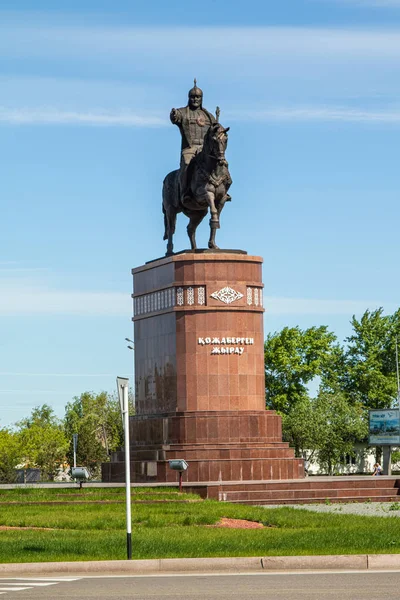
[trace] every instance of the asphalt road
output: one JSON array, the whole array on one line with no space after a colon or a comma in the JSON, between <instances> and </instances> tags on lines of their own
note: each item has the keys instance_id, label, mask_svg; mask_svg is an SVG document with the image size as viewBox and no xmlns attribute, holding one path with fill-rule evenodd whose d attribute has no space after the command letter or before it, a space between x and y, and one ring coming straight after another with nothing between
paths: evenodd
<instances>
[{"instance_id":1,"label":"asphalt road","mask_svg":"<svg viewBox=\"0 0 400 600\"><path fill-rule=\"evenodd\" d=\"M272 573L173 575L118 576L51 578L0 578L0 588L1 600L71 600L102 599L123 600L128 598L134 600L280 600L398 600L400 595L400 571L380 572L367 571L359 572L347 572Z\"/></svg>"}]
</instances>

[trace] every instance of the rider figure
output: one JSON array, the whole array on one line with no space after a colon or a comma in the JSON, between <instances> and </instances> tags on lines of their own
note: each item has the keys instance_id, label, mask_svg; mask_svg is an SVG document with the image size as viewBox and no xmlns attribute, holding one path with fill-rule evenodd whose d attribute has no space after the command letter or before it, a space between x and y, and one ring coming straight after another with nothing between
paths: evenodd
<instances>
[{"instance_id":1,"label":"rider figure","mask_svg":"<svg viewBox=\"0 0 400 600\"><path fill-rule=\"evenodd\" d=\"M178 126L182 137L180 172L179 176L181 195L181 199L187 195L189 186L188 175L188 168L190 163L196 154L202 150L205 136L209 128L216 120L212 114L202 107L203 94L202 90L197 87L197 83L195 78L193 87L188 94L188 106L177 109L173 108L170 114L170 118L172 123Z\"/></svg>"}]
</instances>

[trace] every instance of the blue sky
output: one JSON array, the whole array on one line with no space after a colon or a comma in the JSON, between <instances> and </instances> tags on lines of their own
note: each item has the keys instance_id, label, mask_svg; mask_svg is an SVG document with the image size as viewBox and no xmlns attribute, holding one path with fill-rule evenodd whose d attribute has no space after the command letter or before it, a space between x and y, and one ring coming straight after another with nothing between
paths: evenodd
<instances>
[{"instance_id":1,"label":"blue sky","mask_svg":"<svg viewBox=\"0 0 400 600\"><path fill-rule=\"evenodd\" d=\"M163 176L179 164L179 135L168 119L171 107L184 105L194 76L204 91L204 106L213 112L217 103L221 108L221 123L231 127L227 155L233 180L231 204L225 208L217 241L222 248L241 248L263 257L266 302L265 333L298 324L302 327L326 324L342 339L350 333L349 318L382 305L389 314L398 308L400 295L398 271L399 244L400 34L400 0L282 0L278 2L205 0L201 3L108 1L55 2L0 1L0 187L2 214L0 225L0 425L8 425L27 415L34 406L47 402L62 416L65 403L86 390L114 390L116 375L130 376L133 357L123 339L132 336L130 269L165 253L160 205ZM187 248L184 216L179 219L175 248ZM199 229L199 245L206 245L207 221Z\"/></svg>"}]
</instances>

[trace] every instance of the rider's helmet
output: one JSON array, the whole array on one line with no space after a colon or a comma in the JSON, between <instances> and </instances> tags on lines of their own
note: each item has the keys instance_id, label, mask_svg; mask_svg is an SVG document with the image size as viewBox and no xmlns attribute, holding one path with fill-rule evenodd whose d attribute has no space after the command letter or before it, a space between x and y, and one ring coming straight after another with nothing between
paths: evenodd
<instances>
[{"instance_id":1,"label":"rider's helmet","mask_svg":"<svg viewBox=\"0 0 400 600\"><path fill-rule=\"evenodd\" d=\"M197 81L195 77L194 82L194 87L189 90L188 94L189 98L191 95L198 95L202 97L203 97L203 91L199 88L197 86Z\"/></svg>"}]
</instances>

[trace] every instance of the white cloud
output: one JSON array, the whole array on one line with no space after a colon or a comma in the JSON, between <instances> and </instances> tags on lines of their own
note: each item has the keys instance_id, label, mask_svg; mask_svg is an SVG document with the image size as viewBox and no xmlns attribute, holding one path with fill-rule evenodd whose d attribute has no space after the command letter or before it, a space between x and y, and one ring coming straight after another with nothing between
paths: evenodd
<instances>
[{"instance_id":1,"label":"white cloud","mask_svg":"<svg viewBox=\"0 0 400 600\"><path fill-rule=\"evenodd\" d=\"M7 280L0 283L0 316L37 315L51 315L58 314L84 316L123 317L130 318L132 311L132 301L128 293L92 291L83 291L63 289L52 289L47 286L33 285L29 282ZM365 301L313 299L278 297L266 297L264 303L267 313L274 315L349 315L363 313L367 308L372 309L382 306L384 302L372 301ZM385 305L386 310L393 311L399 308L394 305ZM72 377L74 374L60 373L59 377ZM102 376L94 374L90 376Z\"/></svg>"},{"instance_id":2,"label":"white cloud","mask_svg":"<svg viewBox=\"0 0 400 600\"><path fill-rule=\"evenodd\" d=\"M315 121L324 122L334 121L354 123L400 124L400 109L385 108L377 109L363 109L350 107L320 106L314 106L300 107L293 106L291 107L273 107L262 110L254 110L244 109L240 111L226 111L226 117L240 121L246 120L263 121Z\"/></svg>"},{"instance_id":3,"label":"white cloud","mask_svg":"<svg viewBox=\"0 0 400 600\"><path fill-rule=\"evenodd\" d=\"M47 268L39 267L13 267L9 265L16 264L18 263L14 263L10 262L3 262L5 263L0 262L0 272L4 272L8 274L22 273L41 272L45 272L49 270Z\"/></svg>"},{"instance_id":4,"label":"white cloud","mask_svg":"<svg viewBox=\"0 0 400 600\"><path fill-rule=\"evenodd\" d=\"M23 112L33 113L34 118L39 118L41 113L50 113L50 119L55 110L65 113L94 114L95 118L113 116L116 108L121 112L125 112L130 116L135 115L142 119L161 115L154 114L155 108L159 106L159 98L165 98L165 87L155 78L148 82L142 84L138 78L121 81L104 69L103 74L105 79L95 79L83 76L79 77L71 76L46 77L39 75L18 75L14 74L0 75L0 87L2 91L0 103L3 108L11 107ZM79 67L74 66L73 73L79 73Z\"/></svg>"},{"instance_id":5,"label":"white cloud","mask_svg":"<svg viewBox=\"0 0 400 600\"><path fill-rule=\"evenodd\" d=\"M44 275L15 273L11 268L7 276L0 276L0 317L17 315L53 315L57 314L82 316L125 317L129 319L132 315L132 299L129 292L121 292L71 289L66 285L57 288L49 274ZM373 309L384 306L386 311L393 312L399 308L393 303L386 303L381 300L349 300L306 298L297 298L273 296L264 296L264 306L268 314L275 315L350 315L363 313L367 309ZM90 374L67 373L52 373L53 377L105 377L110 375L94 373ZM0 376L9 376L20 375L29 376L38 375L49 376L46 374L23 372L0 372ZM59 281L60 273L56 275Z\"/></svg>"},{"instance_id":6,"label":"white cloud","mask_svg":"<svg viewBox=\"0 0 400 600\"><path fill-rule=\"evenodd\" d=\"M71 392L67 391L53 390L35 390L29 389L28 393L27 390L19 389L21 390L15 389L6 389L4 390L0 390L0 394L25 394L29 393L29 395L36 394L45 394L60 395L64 395L71 396Z\"/></svg>"},{"instance_id":7,"label":"white cloud","mask_svg":"<svg viewBox=\"0 0 400 600\"><path fill-rule=\"evenodd\" d=\"M48 373L26 372L0 372L0 376L4 376L33 377L79 377L112 377L115 375L108 373Z\"/></svg>"},{"instance_id":8,"label":"white cloud","mask_svg":"<svg viewBox=\"0 0 400 600\"><path fill-rule=\"evenodd\" d=\"M104 126L147 127L158 127L168 124L167 120L157 116L135 114L127 111L105 111L93 110L92 112L68 111L55 108L45 108L41 109L33 108L9 108L0 106L0 123L5 123L15 125L81 125Z\"/></svg>"},{"instance_id":9,"label":"white cloud","mask_svg":"<svg viewBox=\"0 0 400 600\"><path fill-rule=\"evenodd\" d=\"M26 125L75 125L87 126L140 128L169 126L169 120L158 115L143 115L123 110L106 111L96 110L83 112L61 110L57 108L29 109L13 109L0 106L0 124L4 124L21 126ZM387 108L373 109L366 109L341 106L313 106L278 106L267 108L262 110L247 108L225 111L224 116L228 120L243 121L267 122L276 121L304 121L361 123L390 124L400 124L400 109Z\"/></svg>"},{"instance_id":10,"label":"white cloud","mask_svg":"<svg viewBox=\"0 0 400 600\"><path fill-rule=\"evenodd\" d=\"M397 29L374 29L314 27L220 27L129 27L63 26L56 23L44 25L36 23L29 25L22 24L25 20L19 16L19 22L6 19L0 24L0 52L2 56L26 56L30 58L52 55L53 59L63 57L107 62L119 60L135 69L134 58L140 61L137 66L149 65L158 69L162 63L164 77L166 71L176 71L177 64L193 65L192 52L182 53L182 48L191 48L194 40L202 40L202 62L213 60L214 65L221 64L237 67L238 58L276 61L283 57L295 62L307 56L320 61L332 56L345 62L355 58L367 60L381 58L394 59L400 56L400 35ZM249 69L252 64L248 62Z\"/></svg>"},{"instance_id":11,"label":"white cloud","mask_svg":"<svg viewBox=\"0 0 400 600\"><path fill-rule=\"evenodd\" d=\"M19 15L18 19L4 18L0 23L0 56L11 64L9 74L0 75L1 98L0 123L25 124L81 124L101 126L148 127L167 125L170 107L184 101L193 73L193 58L191 53L182 53L181 46L191 47L193 39L202 39L202 60L196 64L196 75L205 92L205 105L210 109L218 103L223 108L237 104L252 109L252 103L279 119L305 119L361 121L382 120L397 121L397 115L382 116L386 109L352 111L348 104L375 106L369 101L383 103L396 102L400 95L400 28L388 27L365 28L321 27L164 27L153 28L77 26L70 24L39 22ZM59 76L47 77L42 74L42 59L51 56ZM20 71L20 64L24 65L24 76Z\"/></svg>"},{"instance_id":12,"label":"white cloud","mask_svg":"<svg viewBox=\"0 0 400 600\"><path fill-rule=\"evenodd\" d=\"M264 304L267 314L276 315L350 315L364 313L366 309L373 310L384 306L388 312L394 311L399 308L394 303L390 304L377 301L351 300L307 299L302 298L270 297L264 298Z\"/></svg>"},{"instance_id":13,"label":"white cloud","mask_svg":"<svg viewBox=\"0 0 400 600\"><path fill-rule=\"evenodd\" d=\"M333 2L343 4L360 6L361 7L365 7L388 8L396 8L400 7L400 0L322 0L325 2Z\"/></svg>"},{"instance_id":14,"label":"white cloud","mask_svg":"<svg viewBox=\"0 0 400 600\"><path fill-rule=\"evenodd\" d=\"M128 294L113 292L79 291L50 289L43 287L0 282L0 316L13 315L46 315L63 314L87 316L120 316L131 317L132 303Z\"/></svg>"}]
</instances>

